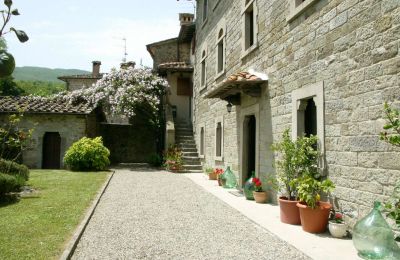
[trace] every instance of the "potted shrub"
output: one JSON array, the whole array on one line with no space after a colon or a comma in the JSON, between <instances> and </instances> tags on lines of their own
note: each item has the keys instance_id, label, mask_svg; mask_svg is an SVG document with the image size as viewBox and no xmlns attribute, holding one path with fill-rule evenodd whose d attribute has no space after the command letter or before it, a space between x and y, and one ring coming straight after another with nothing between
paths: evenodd
<instances>
[{"instance_id":1,"label":"potted shrub","mask_svg":"<svg viewBox=\"0 0 400 260\"><path fill-rule=\"evenodd\" d=\"M301 178L296 181L298 184L298 194L300 201L297 206L300 210L301 225L304 231L312 233L321 233L325 231L328 223L329 215L332 205L329 203L320 201L320 196L322 192L329 193L334 189L334 185L332 181L328 179L322 181L317 179L312 176L307 176Z\"/></svg>"},{"instance_id":2,"label":"potted shrub","mask_svg":"<svg viewBox=\"0 0 400 260\"><path fill-rule=\"evenodd\" d=\"M207 169L208 177L209 175L209 180L217 180L217 174L213 168L209 169Z\"/></svg>"},{"instance_id":3,"label":"potted shrub","mask_svg":"<svg viewBox=\"0 0 400 260\"><path fill-rule=\"evenodd\" d=\"M164 161L165 159L163 166L164 166L166 170L173 172L178 172L183 170L183 164L182 153L180 149L176 147L172 146L171 145L164 153Z\"/></svg>"},{"instance_id":4,"label":"potted shrub","mask_svg":"<svg viewBox=\"0 0 400 260\"><path fill-rule=\"evenodd\" d=\"M224 171L224 170L220 168L216 168L215 170L214 168L214 171L217 177L218 185L220 186L224 185L222 183L222 179L221 177Z\"/></svg>"},{"instance_id":5,"label":"potted shrub","mask_svg":"<svg viewBox=\"0 0 400 260\"><path fill-rule=\"evenodd\" d=\"M286 129L283 134L282 141L271 146L273 150L278 153L278 158L276 164L276 175L280 190L283 195L279 197L280 217L281 222L289 224L297 225L301 224L299 210L297 206L298 201L297 186L296 179L304 175L314 174L318 171L317 167L319 152L315 149L318 139L316 136L306 137L300 137L293 142L289 134L289 129Z\"/></svg>"},{"instance_id":6,"label":"potted shrub","mask_svg":"<svg viewBox=\"0 0 400 260\"><path fill-rule=\"evenodd\" d=\"M330 219L329 222L329 230L331 235L336 238L341 238L346 236L347 234L347 226L344 221L343 218L343 214L336 212L333 210L331 213Z\"/></svg>"},{"instance_id":7,"label":"potted shrub","mask_svg":"<svg viewBox=\"0 0 400 260\"><path fill-rule=\"evenodd\" d=\"M254 200L258 203L266 203L267 201L267 192L263 190L262 185L262 183L260 179L258 178L253 178L252 180L254 184L255 190L254 189L253 194Z\"/></svg>"}]
</instances>

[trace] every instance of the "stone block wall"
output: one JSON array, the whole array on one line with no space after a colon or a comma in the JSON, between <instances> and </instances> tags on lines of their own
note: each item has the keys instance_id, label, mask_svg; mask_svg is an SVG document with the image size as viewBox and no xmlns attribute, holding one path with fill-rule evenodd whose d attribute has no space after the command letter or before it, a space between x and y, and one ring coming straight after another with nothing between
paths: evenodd
<instances>
[{"instance_id":1,"label":"stone block wall","mask_svg":"<svg viewBox=\"0 0 400 260\"><path fill-rule=\"evenodd\" d=\"M75 142L86 135L86 119L84 115L73 115L51 114L31 114L25 113L19 126L26 129L34 129L32 137L32 143L30 147L22 153L23 163L30 168L42 168L43 142L43 138L46 132L59 132L61 139L61 150L60 157L61 167L63 167L63 158L67 149ZM7 120L8 114L0 114L0 122L6 122Z\"/></svg>"},{"instance_id":2,"label":"stone block wall","mask_svg":"<svg viewBox=\"0 0 400 260\"><path fill-rule=\"evenodd\" d=\"M285 128L292 127L292 91L317 83L322 83L324 87L325 145L328 175L337 185L334 195L337 199L336 204L351 216L356 217L368 210L374 200L384 200L391 192L395 183L400 177L400 150L380 141L378 135L384 123L382 109L384 101L393 102L400 100L400 56L399 52L400 40L400 0L379 1L367 0L318 0L297 18L288 23L289 9L289 1L274 0L270 1L254 0L258 10L257 28L258 32L258 47L243 57L242 44L242 11L245 0L220 0L217 6L209 10L208 17L205 25L199 19L197 25L194 83L194 126L197 142L199 142L199 125L206 124L206 140L204 165L216 165L222 163L214 161L215 140L214 119L220 116L224 117L224 166L231 165L237 174L240 166L240 111L259 103L260 122L259 157L259 174L265 177L273 172L273 156L270 150L270 144L279 140ZM226 102L218 99L205 99L203 95L231 74L250 69L267 74L269 78L268 84L264 86L261 97L253 98L242 95L242 102L240 106L235 106L230 114L226 112ZM216 79L216 44L218 24L225 19L226 31L226 67L225 74ZM200 89L200 66L202 49L207 49L207 89ZM201 0L196 17L201 17Z\"/></svg>"}]
</instances>

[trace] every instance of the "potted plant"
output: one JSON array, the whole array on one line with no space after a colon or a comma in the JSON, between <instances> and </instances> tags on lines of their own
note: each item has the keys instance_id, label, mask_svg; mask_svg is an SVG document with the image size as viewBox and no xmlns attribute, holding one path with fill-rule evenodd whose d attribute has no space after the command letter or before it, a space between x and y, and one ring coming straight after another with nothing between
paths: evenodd
<instances>
[{"instance_id":1,"label":"potted plant","mask_svg":"<svg viewBox=\"0 0 400 260\"><path fill-rule=\"evenodd\" d=\"M347 226L344 222L343 218L343 214L336 212L333 210L332 209L329 223L329 230L331 235L336 238L341 238L346 236L347 234Z\"/></svg>"},{"instance_id":2,"label":"potted plant","mask_svg":"<svg viewBox=\"0 0 400 260\"><path fill-rule=\"evenodd\" d=\"M164 153L164 162L163 166L164 166L166 170L174 172L179 172L179 171L183 170L183 164L182 153L180 149L174 146L170 146Z\"/></svg>"},{"instance_id":3,"label":"potted plant","mask_svg":"<svg viewBox=\"0 0 400 260\"><path fill-rule=\"evenodd\" d=\"M221 177L224 171L224 170L220 168L216 168L214 171L217 177L218 185L220 186L224 185L222 183L222 179Z\"/></svg>"},{"instance_id":4,"label":"potted plant","mask_svg":"<svg viewBox=\"0 0 400 260\"><path fill-rule=\"evenodd\" d=\"M258 203L266 203L267 201L267 192L263 190L262 185L262 183L260 179L255 177L255 178L252 179L254 185L255 191L254 189L253 194L254 200Z\"/></svg>"},{"instance_id":5,"label":"potted plant","mask_svg":"<svg viewBox=\"0 0 400 260\"><path fill-rule=\"evenodd\" d=\"M283 134L282 141L271 146L273 150L278 153L278 158L276 164L276 176L280 189L280 191L283 195L279 197L280 217L281 222L289 224L298 225L301 223L299 210L297 206L298 201L297 186L296 180L300 177L304 175L312 174L317 171L318 158L319 154L315 148L318 140L317 136L305 137L300 137L293 141L289 134L289 129L286 129Z\"/></svg>"},{"instance_id":6,"label":"potted plant","mask_svg":"<svg viewBox=\"0 0 400 260\"><path fill-rule=\"evenodd\" d=\"M329 203L320 201L322 191L323 192L328 193L332 191L335 187L332 181L328 179L322 181L317 179L312 176L307 176L297 180L298 186L298 194L300 201L297 206L300 210L301 225L304 231L312 233L321 233L325 231L328 223L329 215L332 205Z\"/></svg>"}]
</instances>

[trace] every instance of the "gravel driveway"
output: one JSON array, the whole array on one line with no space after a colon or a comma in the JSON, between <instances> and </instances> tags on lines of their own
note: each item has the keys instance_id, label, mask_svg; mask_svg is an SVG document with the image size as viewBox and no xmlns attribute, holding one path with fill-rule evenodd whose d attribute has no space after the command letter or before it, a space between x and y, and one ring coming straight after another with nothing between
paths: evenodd
<instances>
[{"instance_id":1,"label":"gravel driveway","mask_svg":"<svg viewBox=\"0 0 400 260\"><path fill-rule=\"evenodd\" d=\"M205 191L183 175L173 174L162 171L144 170L117 170L98 206L77 247L73 259L310 259L294 248L260 227L223 202Z\"/></svg>"}]
</instances>

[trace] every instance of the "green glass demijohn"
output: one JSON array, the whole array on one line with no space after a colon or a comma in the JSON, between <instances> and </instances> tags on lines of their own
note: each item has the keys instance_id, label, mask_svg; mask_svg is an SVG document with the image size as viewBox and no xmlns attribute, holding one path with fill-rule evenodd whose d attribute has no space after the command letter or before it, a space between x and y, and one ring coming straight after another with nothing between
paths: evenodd
<instances>
[{"instance_id":1,"label":"green glass demijohn","mask_svg":"<svg viewBox=\"0 0 400 260\"><path fill-rule=\"evenodd\" d=\"M394 233L380 212L380 202L375 202L373 210L366 216L357 222L353 230L353 243L358 252L359 256L364 259L398 259L399 248L394 239Z\"/></svg>"},{"instance_id":2,"label":"green glass demijohn","mask_svg":"<svg viewBox=\"0 0 400 260\"><path fill-rule=\"evenodd\" d=\"M252 174L250 178L245 182L244 187L244 194L247 200L254 200L253 191L255 191L255 186L253 182L253 178L255 177L255 172L253 171L252 170Z\"/></svg>"},{"instance_id":3,"label":"green glass demijohn","mask_svg":"<svg viewBox=\"0 0 400 260\"><path fill-rule=\"evenodd\" d=\"M229 165L223 174L222 174L221 178L223 179L222 184L223 182L223 188L231 189L232 188L236 188L237 184L236 179L236 177L232 171L231 172Z\"/></svg>"}]
</instances>

